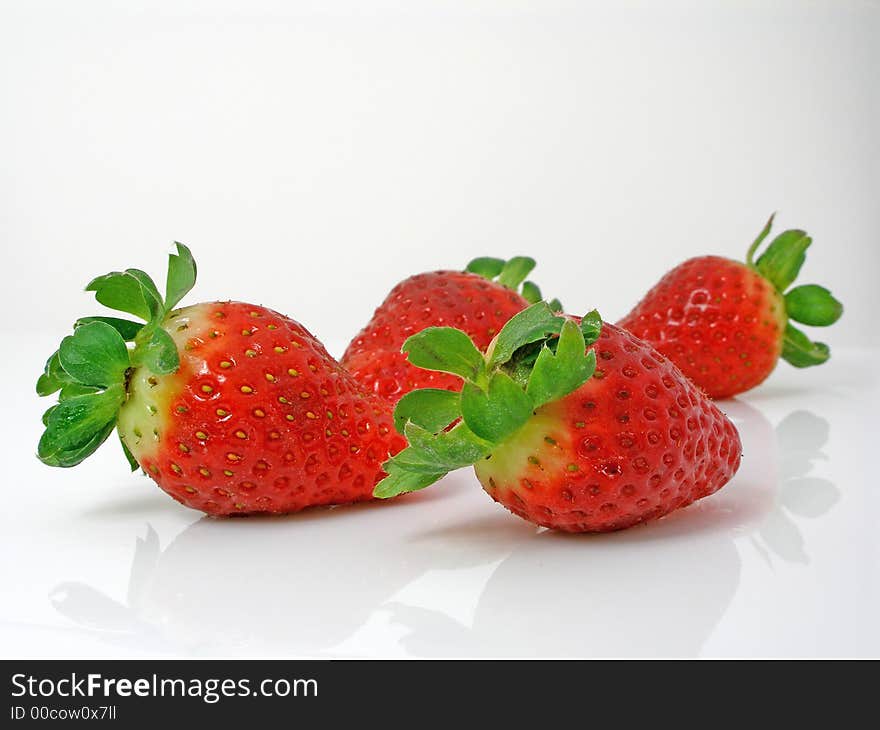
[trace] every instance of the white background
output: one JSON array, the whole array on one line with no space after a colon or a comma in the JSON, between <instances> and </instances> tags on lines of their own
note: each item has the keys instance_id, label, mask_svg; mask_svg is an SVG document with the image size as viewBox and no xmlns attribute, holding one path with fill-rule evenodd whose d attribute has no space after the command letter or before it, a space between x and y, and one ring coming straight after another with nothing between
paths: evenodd
<instances>
[{"instance_id":1,"label":"white background","mask_svg":"<svg viewBox=\"0 0 880 730\"><path fill-rule=\"evenodd\" d=\"M880 655L879 500L869 455L879 399L876 375L880 208L880 2L868 2L329 2L0 2L0 240L4 250L2 379L8 391L0 432L6 450L0 518L3 654L16 656L259 655ZM537 532L490 502L466 471L393 506L374 505L271 520L213 521L177 506L143 477L128 474L114 445L73 471L48 469L33 457L44 407L31 390L42 363L76 316L98 312L81 287L94 275L134 265L162 279L171 240L188 242L200 263L200 281L191 299L233 298L265 304L295 317L339 353L396 281L421 270L462 267L472 256L532 254L540 261L533 277L575 313L598 307L608 320L620 318L667 268L692 255L715 253L738 258L774 209L780 227L803 227L815 237L800 281L827 284L847 305L843 320L821 336L836 353L828 365L802 373L782 365L767 385L723 407L738 422L746 449L742 471L722 493L653 526L579 541Z\"/></svg>"},{"instance_id":2,"label":"white background","mask_svg":"<svg viewBox=\"0 0 880 730\"><path fill-rule=\"evenodd\" d=\"M161 274L171 240L189 243L202 267L197 299L232 298L264 303L299 320L335 349L344 345L395 282L419 270L462 267L472 256L532 254L540 261L533 277L577 314L596 306L611 320L621 317L666 269L692 255L716 253L739 258L771 212L778 209L780 227L803 227L815 237L802 280L823 283L844 298L848 314L827 338L839 344L880 343L872 317L880 303L875 280L880 267L880 134L880 7L876 1L778 2L297 2L37 2L0 3L0 233L7 272L1 303L27 304L28 317L8 324L29 329L35 319L57 330L91 306L78 289L99 272L134 266Z\"/></svg>"}]
</instances>

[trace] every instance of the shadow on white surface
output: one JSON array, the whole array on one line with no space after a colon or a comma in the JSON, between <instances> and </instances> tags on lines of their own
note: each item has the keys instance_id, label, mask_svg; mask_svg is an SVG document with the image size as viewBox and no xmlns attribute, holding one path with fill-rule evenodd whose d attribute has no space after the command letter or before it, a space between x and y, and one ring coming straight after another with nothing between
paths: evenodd
<instances>
[{"instance_id":1,"label":"shadow on white surface","mask_svg":"<svg viewBox=\"0 0 880 730\"><path fill-rule=\"evenodd\" d=\"M69 581L57 585L49 597L54 609L78 626L110 642L187 655L266 654L310 656L343 651L370 620L383 616L398 636L358 643L360 653L387 655L393 652L419 656L686 656L698 654L738 591L742 566L738 538L758 549L772 567L775 560L806 564L808 554L795 519L819 517L837 503L841 494L830 481L808 476L828 436L828 422L803 409L790 413L775 430L756 408L736 400L722 405L743 428L745 456L736 480L716 495L657 522L615 534L571 536L540 530L499 510L472 517L470 475L452 475L443 489L428 490L391 505L371 504L309 511L285 518L215 520L207 518L195 522L163 548L151 525L137 539L126 598L121 602L84 583ZM463 573L479 565L492 572L470 603L476 606L469 620L431 605L409 605L405 588L440 571Z\"/></svg>"}]
</instances>

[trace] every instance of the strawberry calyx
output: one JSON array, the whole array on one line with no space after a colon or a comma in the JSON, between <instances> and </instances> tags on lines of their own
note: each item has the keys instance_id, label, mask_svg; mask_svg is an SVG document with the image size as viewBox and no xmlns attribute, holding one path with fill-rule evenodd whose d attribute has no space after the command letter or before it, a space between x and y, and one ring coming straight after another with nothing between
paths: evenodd
<instances>
[{"instance_id":1,"label":"strawberry calyx","mask_svg":"<svg viewBox=\"0 0 880 730\"><path fill-rule=\"evenodd\" d=\"M399 401L394 412L395 427L407 438L409 446L382 465L388 475L374 488L374 497L385 498L427 487L455 469L472 465L485 458L526 424L540 407L568 395L592 378L596 365L595 353L585 349L598 338L602 323L597 311L590 312L578 323L555 313L546 302L538 302L514 316L502 329L483 354L464 333L451 327L431 327L410 337L402 347L410 363L424 369L450 373L464 379L464 384L460 392L427 388L410 392Z\"/></svg>"},{"instance_id":2,"label":"strawberry calyx","mask_svg":"<svg viewBox=\"0 0 880 730\"><path fill-rule=\"evenodd\" d=\"M491 257L479 257L472 260L465 269L466 272L477 274L490 281L494 281L518 293L530 304L535 304L543 300L540 288L533 282L525 279L536 265L536 261L530 257L518 256L507 260ZM563 308L561 302L557 299L552 299L549 303L550 309L554 312L561 312Z\"/></svg>"},{"instance_id":3,"label":"strawberry calyx","mask_svg":"<svg viewBox=\"0 0 880 730\"><path fill-rule=\"evenodd\" d=\"M835 323L843 313L843 305L824 287L814 284L809 284L790 288L797 277L806 257L806 252L813 240L804 230L789 229L777 235L756 260L755 255L770 232L775 217L774 213L749 248L746 257L746 264L770 283L785 301L787 317L799 323L814 326L829 326ZM830 358L830 349L825 343L813 341L803 332L788 321L783 336L782 358L794 366L802 368L822 364Z\"/></svg>"},{"instance_id":4,"label":"strawberry calyx","mask_svg":"<svg viewBox=\"0 0 880 730\"><path fill-rule=\"evenodd\" d=\"M135 269L109 273L92 280L85 289L94 292L98 302L112 309L134 315L144 322L113 317L94 316L77 319L72 333L63 339L58 349L50 356L36 385L37 395L48 396L58 392L58 401L43 414L44 432L38 445L38 458L49 466L69 467L77 465L94 452L114 430L119 410L126 401L130 376L136 367L144 367L157 376L176 372L180 363L176 345L162 325L168 315L196 283L196 265L189 248L176 242L177 253L170 253L165 298L161 296L155 283L145 272ZM124 452L133 470L139 465L121 440Z\"/></svg>"}]
</instances>

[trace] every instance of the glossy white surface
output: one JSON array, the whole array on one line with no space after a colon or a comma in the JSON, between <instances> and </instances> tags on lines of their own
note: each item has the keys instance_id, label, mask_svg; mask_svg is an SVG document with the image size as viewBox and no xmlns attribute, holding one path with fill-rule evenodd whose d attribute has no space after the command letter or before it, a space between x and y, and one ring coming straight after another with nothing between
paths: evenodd
<instances>
[{"instance_id":1,"label":"glossy white surface","mask_svg":"<svg viewBox=\"0 0 880 730\"><path fill-rule=\"evenodd\" d=\"M8 391L0 433L5 445L4 508L0 514L3 598L0 608L0 652L7 657L254 656L417 656L880 656L880 540L875 459L878 386L874 370L880 351L838 351L829 365L800 373L782 363L770 382L740 401L722 404L741 429L745 453L741 472L720 493L654 524L607 536L564 536L536 529L492 503L468 471L459 472L429 490L394 503L311 511L290 518L211 520L180 507L142 476L128 474L119 450L112 442L77 470L49 469L33 458L43 403L27 389ZM54 339L43 337L18 342L17 357L2 361L3 383L31 383Z\"/></svg>"}]
</instances>

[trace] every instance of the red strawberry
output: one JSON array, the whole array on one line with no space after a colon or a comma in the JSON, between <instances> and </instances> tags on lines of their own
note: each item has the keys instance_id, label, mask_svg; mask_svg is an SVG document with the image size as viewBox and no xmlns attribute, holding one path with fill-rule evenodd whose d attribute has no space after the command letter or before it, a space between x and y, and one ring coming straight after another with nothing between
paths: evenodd
<instances>
[{"instance_id":1,"label":"red strawberry","mask_svg":"<svg viewBox=\"0 0 880 730\"><path fill-rule=\"evenodd\" d=\"M493 498L518 515L539 525L572 532L611 531L656 518L715 492L730 480L740 464L741 444L735 427L673 364L647 344L591 313L580 322L555 316L545 304L536 304L510 320L483 356L463 333L449 328L431 328L409 339L405 346L413 365L456 373L466 381L461 394L427 389L412 392L399 401L394 420L407 436L410 445L384 465L390 475L376 487L376 496L384 497L426 487L452 469L473 464L480 483Z\"/></svg>"},{"instance_id":2,"label":"red strawberry","mask_svg":"<svg viewBox=\"0 0 880 730\"><path fill-rule=\"evenodd\" d=\"M522 295L516 291L536 263L532 258L516 257L508 261L491 258L479 258L472 261L465 271L437 271L415 275L397 284L375 312L371 320L352 341L340 361L364 387L395 403L403 395L417 388L430 387L456 390L461 388L460 379L445 373L429 372L409 365L400 348L408 338L427 327L448 325L463 330L481 349L485 347L513 315L541 299L540 289L532 282L522 283Z\"/></svg>"},{"instance_id":3,"label":"red strawberry","mask_svg":"<svg viewBox=\"0 0 880 730\"><path fill-rule=\"evenodd\" d=\"M73 467L95 451L116 427L133 470L138 465L180 503L213 515L295 512L307 506L368 500L387 456L405 446L402 438L394 432L389 404L362 389L302 325L271 310L240 302L214 302L173 309L195 282L196 267L188 248L177 243L178 254L170 257L167 293L164 302L151 278L134 268L98 277L88 287L104 305L142 317L147 324L107 317L82 318L49 361L36 389L41 396L60 391L59 403L48 410L44 418L46 429L39 446L39 459L52 466Z\"/></svg>"},{"instance_id":4,"label":"red strawberry","mask_svg":"<svg viewBox=\"0 0 880 730\"><path fill-rule=\"evenodd\" d=\"M811 340L789 322L789 318L807 325L824 326L833 324L842 314L842 305L822 286L805 284L786 291L797 275L812 239L800 230L788 230L778 235L758 259L753 261L755 252L769 232L773 216L749 250L746 264L713 255L690 259L668 272L619 324L666 355L690 378L712 398L726 398L753 388L765 380L773 370L780 356L797 368L823 364L830 356L828 345Z\"/></svg>"}]
</instances>

